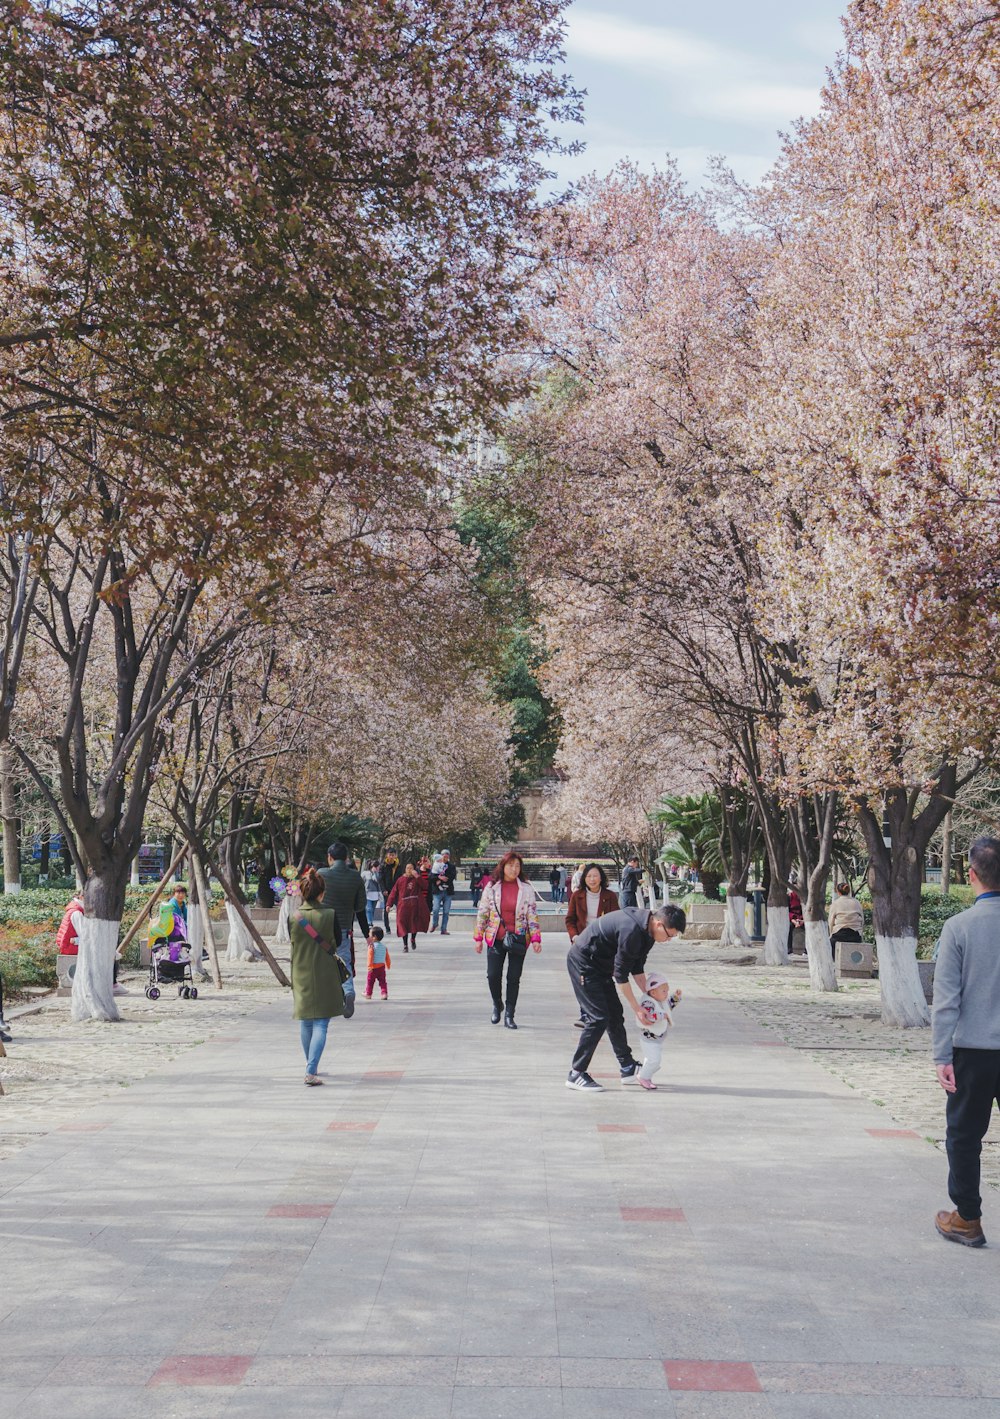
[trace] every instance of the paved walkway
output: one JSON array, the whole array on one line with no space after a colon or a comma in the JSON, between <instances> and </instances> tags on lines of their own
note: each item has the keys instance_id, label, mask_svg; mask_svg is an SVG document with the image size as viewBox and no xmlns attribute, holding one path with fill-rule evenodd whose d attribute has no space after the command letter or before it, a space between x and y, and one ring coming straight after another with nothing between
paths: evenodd
<instances>
[{"instance_id":1,"label":"paved walkway","mask_svg":"<svg viewBox=\"0 0 1000 1419\"><path fill-rule=\"evenodd\" d=\"M978 1253L942 1243L932 1231L933 1210L944 1204L944 1157L915 1131L894 1129L883 1111L728 999L682 947L672 981L687 988L656 1095L621 1086L610 1050L596 1060L608 1091L592 1098L562 1088L574 1031L561 941L527 963L517 1034L490 1025L482 964L462 935L393 958L390 1004L360 1002L357 1017L332 1029L323 1089L306 1090L289 1001L262 990L259 1009L216 1024L206 1011L207 1037L128 1088L80 1105L76 1115L0 1162L0 1413L9 1419L130 1419L134 1416L327 1419L607 1419L612 1416L718 1419L1000 1419L1000 1206L989 1197L985 1228L998 1244ZM111 1028L120 1051L136 1025Z\"/></svg>"}]
</instances>

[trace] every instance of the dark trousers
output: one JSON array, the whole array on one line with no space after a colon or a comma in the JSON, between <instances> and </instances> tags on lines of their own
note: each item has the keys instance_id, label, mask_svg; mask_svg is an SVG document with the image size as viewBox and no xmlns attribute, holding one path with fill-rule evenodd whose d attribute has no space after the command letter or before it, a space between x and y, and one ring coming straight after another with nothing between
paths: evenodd
<instances>
[{"instance_id":1,"label":"dark trousers","mask_svg":"<svg viewBox=\"0 0 1000 1419\"><path fill-rule=\"evenodd\" d=\"M961 1218L970 1221L981 1218L980 1167L982 1141L989 1127L994 1101L1000 1102L1000 1050L985 1050L955 1047L954 1054L956 1093L947 1096L946 1117L946 1148L949 1161L948 1192Z\"/></svg>"},{"instance_id":2,"label":"dark trousers","mask_svg":"<svg viewBox=\"0 0 1000 1419\"><path fill-rule=\"evenodd\" d=\"M506 1013L513 1017L517 1004L520 980L528 948L521 949L505 947L502 936L496 944L489 947L487 951L487 977L490 991L495 1007L501 1010L505 1009L502 988L503 967L505 958L507 962L506 993Z\"/></svg>"},{"instance_id":3,"label":"dark trousers","mask_svg":"<svg viewBox=\"0 0 1000 1419\"><path fill-rule=\"evenodd\" d=\"M580 1007L580 1015L586 1022L579 1036L577 1048L572 1061L572 1071L587 1072L598 1044L606 1032L621 1069L636 1064L627 1040L622 1001L610 972L598 973L572 948L567 957L567 965L573 989Z\"/></svg>"},{"instance_id":4,"label":"dark trousers","mask_svg":"<svg viewBox=\"0 0 1000 1419\"><path fill-rule=\"evenodd\" d=\"M839 942L852 942L857 943L863 940L862 936L856 929L850 928L842 928L831 935L831 947L835 960L836 956L836 947Z\"/></svg>"}]
</instances>

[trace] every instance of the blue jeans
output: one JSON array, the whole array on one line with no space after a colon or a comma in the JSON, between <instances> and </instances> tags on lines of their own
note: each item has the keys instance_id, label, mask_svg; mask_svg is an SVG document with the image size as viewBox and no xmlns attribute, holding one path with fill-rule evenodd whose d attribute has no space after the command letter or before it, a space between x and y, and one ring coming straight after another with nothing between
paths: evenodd
<instances>
[{"instance_id":1,"label":"blue jeans","mask_svg":"<svg viewBox=\"0 0 1000 1419\"><path fill-rule=\"evenodd\" d=\"M342 940L337 949L337 954L346 965L350 974L351 967L350 932L346 931L342 933ZM343 984L343 992L346 997L355 995L355 987L352 972Z\"/></svg>"},{"instance_id":2,"label":"blue jeans","mask_svg":"<svg viewBox=\"0 0 1000 1419\"><path fill-rule=\"evenodd\" d=\"M432 923L432 929L436 928L440 917L442 931L447 931L452 899L445 891L434 894L434 909Z\"/></svg>"},{"instance_id":3,"label":"blue jeans","mask_svg":"<svg viewBox=\"0 0 1000 1419\"><path fill-rule=\"evenodd\" d=\"M366 898L366 907L370 925L378 925L378 912L381 910L382 900L381 896L374 898Z\"/></svg>"},{"instance_id":4,"label":"blue jeans","mask_svg":"<svg viewBox=\"0 0 1000 1419\"><path fill-rule=\"evenodd\" d=\"M306 1069L309 1074L316 1075L326 1042L329 1020L325 1018L300 1020L300 1038L306 1058Z\"/></svg>"}]
</instances>

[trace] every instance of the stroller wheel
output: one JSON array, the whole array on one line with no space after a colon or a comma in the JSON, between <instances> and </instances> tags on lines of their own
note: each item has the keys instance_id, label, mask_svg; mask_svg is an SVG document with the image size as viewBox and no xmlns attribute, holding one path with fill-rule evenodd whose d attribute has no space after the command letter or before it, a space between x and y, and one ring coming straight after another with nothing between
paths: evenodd
<instances>
[{"instance_id":1,"label":"stroller wheel","mask_svg":"<svg viewBox=\"0 0 1000 1419\"><path fill-rule=\"evenodd\" d=\"M198 998L198 991L197 987L191 987L189 991L189 998L193 1000Z\"/></svg>"},{"instance_id":2,"label":"stroller wheel","mask_svg":"<svg viewBox=\"0 0 1000 1419\"><path fill-rule=\"evenodd\" d=\"M147 986L144 992L147 998L151 998L151 992L152 986Z\"/></svg>"},{"instance_id":3,"label":"stroller wheel","mask_svg":"<svg viewBox=\"0 0 1000 1419\"><path fill-rule=\"evenodd\" d=\"M150 1000L157 1000L160 996L160 991L156 986L152 986L147 989L147 994Z\"/></svg>"},{"instance_id":4,"label":"stroller wheel","mask_svg":"<svg viewBox=\"0 0 1000 1419\"><path fill-rule=\"evenodd\" d=\"M187 986L182 985L178 987L178 996L181 998L187 998L189 992Z\"/></svg>"}]
</instances>

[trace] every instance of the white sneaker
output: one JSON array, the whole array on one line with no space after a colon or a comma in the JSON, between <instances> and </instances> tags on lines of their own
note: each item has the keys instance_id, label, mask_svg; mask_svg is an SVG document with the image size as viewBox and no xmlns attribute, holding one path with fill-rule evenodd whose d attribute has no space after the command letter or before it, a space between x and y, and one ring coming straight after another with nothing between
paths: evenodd
<instances>
[{"instance_id":1,"label":"white sneaker","mask_svg":"<svg viewBox=\"0 0 1000 1419\"><path fill-rule=\"evenodd\" d=\"M114 984L113 989L113 996L122 996L129 995L130 992L122 985L118 984Z\"/></svg>"}]
</instances>

